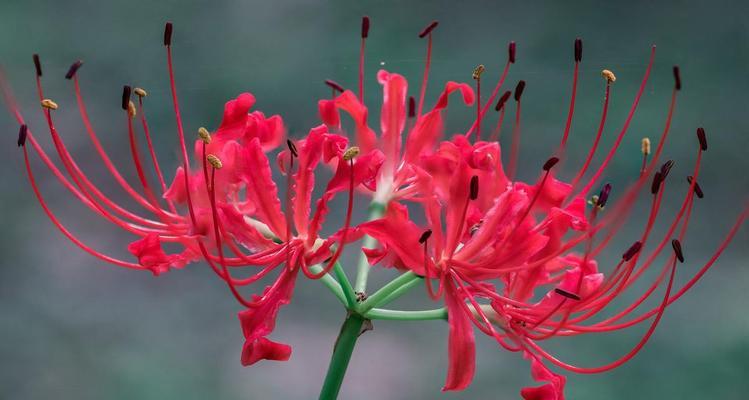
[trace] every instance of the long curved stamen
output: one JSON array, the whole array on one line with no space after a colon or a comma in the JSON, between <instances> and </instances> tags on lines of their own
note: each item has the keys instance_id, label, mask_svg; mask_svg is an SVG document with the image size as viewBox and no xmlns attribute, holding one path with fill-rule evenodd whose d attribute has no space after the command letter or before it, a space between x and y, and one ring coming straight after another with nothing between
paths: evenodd
<instances>
[{"instance_id":1,"label":"long curved stamen","mask_svg":"<svg viewBox=\"0 0 749 400\"><path fill-rule=\"evenodd\" d=\"M23 149L25 166L30 184L40 205L43 209L45 213L55 226L72 242L77 246L89 254L106 262L122 267L140 270L146 269L140 265L123 261L106 255L95 250L86 245L74 235L58 220L53 212L48 207L37 185L31 168L27 150L25 145L22 145Z\"/></svg>"},{"instance_id":2,"label":"long curved stamen","mask_svg":"<svg viewBox=\"0 0 749 400\"><path fill-rule=\"evenodd\" d=\"M344 225L338 247L335 252L326 265L321 271L316 274L311 275L311 279L318 279L328 273L333 268L340 257L345 246L348 233L350 226L353 208L354 185L355 167L354 158L358 153L358 148L352 147L346 151L343 156L341 162L348 162L350 167L350 173L346 217L345 215Z\"/></svg>"},{"instance_id":3,"label":"long curved stamen","mask_svg":"<svg viewBox=\"0 0 749 400\"><path fill-rule=\"evenodd\" d=\"M424 70L422 80L416 117L418 119L422 114L423 107L431 62L432 52L432 32L438 25L438 21L433 21L418 34L419 38L427 37L427 47Z\"/></svg>"},{"instance_id":4,"label":"long curved stamen","mask_svg":"<svg viewBox=\"0 0 749 400\"><path fill-rule=\"evenodd\" d=\"M510 42L508 49L509 56L502 73L495 87L483 107L478 119L473 124L466 133L466 137L469 138L472 133L477 126L479 121L483 118L491 105L494 101L506 79L511 64L515 64L516 46L515 42Z\"/></svg>"},{"instance_id":5,"label":"long curved stamen","mask_svg":"<svg viewBox=\"0 0 749 400\"><path fill-rule=\"evenodd\" d=\"M134 92L138 97L138 112L151 159L156 175L160 185L162 194L167 191L167 187L155 150L152 140L149 127L145 113L143 98L147 96L147 92L143 89L135 87ZM171 199L165 199L171 212L175 214L177 213L174 203Z\"/></svg>"},{"instance_id":6,"label":"long curved stamen","mask_svg":"<svg viewBox=\"0 0 749 400\"><path fill-rule=\"evenodd\" d=\"M525 85L525 81L520 80L517 85L514 92L514 98L516 102L516 106L515 123L513 129L512 141L510 159L508 169L508 177L510 180L514 180L516 175L517 162L519 153L520 139L520 126L521 104L521 98Z\"/></svg>"},{"instance_id":7,"label":"long curved stamen","mask_svg":"<svg viewBox=\"0 0 749 400\"><path fill-rule=\"evenodd\" d=\"M89 118L86 106L81 92L79 80L77 73L71 76L74 86L74 90L78 109L80 116L90 140L100 158L101 158L106 168L121 188L136 202L147 210L156 214L162 215L163 217L177 220L182 218L175 214L166 212L142 196L127 182L113 163L104 149Z\"/></svg>"},{"instance_id":8,"label":"long curved stamen","mask_svg":"<svg viewBox=\"0 0 749 400\"><path fill-rule=\"evenodd\" d=\"M574 60L575 64L574 67L572 91L570 101L569 109L565 125L565 127L558 154L564 154L570 130L575 107L575 103L577 90L579 66L582 56L582 39L576 38L574 45Z\"/></svg>"},{"instance_id":9,"label":"long curved stamen","mask_svg":"<svg viewBox=\"0 0 749 400\"><path fill-rule=\"evenodd\" d=\"M51 109L45 109L43 112L56 150L62 162L64 167L82 195L86 197L90 205L93 205L102 216L132 233L143 236L145 232L154 231L151 229L141 229L133 228L131 224L125 222L115 217L94 200L93 196L97 197L108 206L116 210L123 210L103 194L87 177L73 159L57 131L52 118ZM158 227L163 227L167 231L157 231L160 233L170 233L178 232L180 227L176 225L161 223ZM133 214L125 215L137 221L141 221L145 224L151 224L152 221L141 218Z\"/></svg>"},{"instance_id":10,"label":"long curved stamen","mask_svg":"<svg viewBox=\"0 0 749 400\"><path fill-rule=\"evenodd\" d=\"M594 175L579 193L586 194L597 181L610 162L622 141L626 133L633 118L641 97L644 92L652 67L654 61L655 51L655 45L651 49L651 54L644 76L624 124L618 135L614 144L601 165ZM604 78L613 81L610 77L614 75L610 71L604 70ZM670 127L671 115L670 111L667 120L667 128L665 129L666 133ZM675 92L671 104L671 111L675 101ZM656 156L652 159L657 160L657 156L661 153L656 150ZM659 143L659 151L662 147L663 143Z\"/></svg>"},{"instance_id":11,"label":"long curved stamen","mask_svg":"<svg viewBox=\"0 0 749 400\"><path fill-rule=\"evenodd\" d=\"M610 96L611 81L606 79L605 93L603 107L599 124L594 141L582 166L572 181L571 186L575 188L584 175L590 165L591 162L600 142L604 128L607 116Z\"/></svg>"},{"instance_id":12,"label":"long curved stamen","mask_svg":"<svg viewBox=\"0 0 749 400\"><path fill-rule=\"evenodd\" d=\"M140 154L135 134L132 120L137 112L134 103L130 99L130 86L125 86L126 97L124 92L122 106L126 113L127 123L128 138L132 157L138 178L143 188L145 194L148 199L155 208L160 209L159 203L149 183L144 171Z\"/></svg>"},{"instance_id":13,"label":"long curved stamen","mask_svg":"<svg viewBox=\"0 0 749 400\"><path fill-rule=\"evenodd\" d=\"M252 303L248 301L241 295L237 289L225 263L223 249L219 227L219 221L215 196L215 173L220 167L220 160L218 164L212 163L210 175L210 186L206 180L206 188L208 192L210 200L213 223L213 227L215 239L215 243L219 257L219 264L228 286L232 294L239 303L246 307L252 307Z\"/></svg>"},{"instance_id":14,"label":"long curved stamen","mask_svg":"<svg viewBox=\"0 0 749 400\"><path fill-rule=\"evenodd\" d=\"M361 43L360 47L359 68L359 102L363 104L364 90L364 73L365 51L365 45L368 35L370 27L370 20L368 16L364 16L362 19L361 30Z\"/></svg>"},{"instance_id":15,"label":"long curved stamen","mask_svg":"<svg viewBox=\"0 0 749 400\"><path fill-rule=\"evenodd\" d=\"M475 121L476 127L476 140L480 140L481 136L481 76L485 69L484 65L478 65L474 70L472 76L476 83L476 91L477 95L476 100L476 117Z\"/></svg>"},{"instance_id":16,"label":"long curved stamen","mask_svg":"<svg viewBox=\"0 0 749 400\"><path fill-rule=\"evenodd\" d=\"M190 163L186 147L184 131L181 116L176 89L172 59L171 44L173 27L171 22L167 22L165 26L164 37L164 46L166 47L167 59L167 64L172 102L175 114L183 164L184 176L184 182L186 190L186 197L189 214L193 226L197 225L195 214L193 207L190 189Z\"/></svg>"},{"instance_id":17,"label":"long curved stamen","mask_svg":"<svg viewBox=\"0 0 749 400\"><path fill-rule=\"evenodd\" d=\"M673 284L676 268L676 258L672 256L673 259L670 278L666 289L663 301L659 307L656 316L651 325L645 334L635 347L626 354L617 360L608 364L594 368L582 368L568 364L559 360L541 348L531 340L527 339L523 341L530 346L535 352L556 365L560 367L573 372L586 374L599 373L607 371L617 367L628 361L638 353L651 337L661 319L666 308Z\"/></svg>"},{"instance_id":18,"label":"long curved stamen","mask_svg":"<svg viewBox=\"0 0 749 400\"><path fill-rule=\"evenodd\" d=\"M499 112L499 118L494 130L491 135L489 141L491 142L498 141L501 133L501 129L504 119L506 109L505 105L507 101L511 95L511 91L506 91L500 98L494 110Z\"/></svg>"}]
</instances>

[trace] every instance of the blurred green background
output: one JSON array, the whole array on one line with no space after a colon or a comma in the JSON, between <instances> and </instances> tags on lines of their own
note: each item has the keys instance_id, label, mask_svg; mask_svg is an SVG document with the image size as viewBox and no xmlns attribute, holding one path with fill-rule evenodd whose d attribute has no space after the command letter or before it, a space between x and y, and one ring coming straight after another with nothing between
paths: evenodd
<instances>
[{"instance_id":1,"label":"blurred green background","mask_svg":"<svg viewBox=\"0 0 749 400\"><path fill-rule=\"evenodd\" d=\"M571 79L573 39L584 38L579 94L566 175L582 160L595 131L603 93L602 67L617 73L603 146L609 146L622 124L644 70L651 43L659 45L654 71L629 133L606 175L619 194L636 176L640 163L639 143L642 136L658 137L662 128L672 87L671 65L681 65L683 85L665 157L677 160L657 235L662 233L683 196L696 153L695 127L705 126L710 144L700 181L707 197L696 204L691 230L684 244L687 261L677 274L681 284L706 261L745 203L749 192L748 125L749 7L745 1L602 2L302 1L4 1L0 3L0 60L33 130L51 152L34 93L32 53L41 53L47 94L61 105L54 117L79 163L105 191L123 199L87 141L75 108L71 83L62 78L72 60L84 59L80 75L92 118L104 144L128 178L134 179L120 103L121 85L128 83L148 89L148 112L163 167L169 177L177 164L177 146L161 39L164 21L173 20L175 65L187 132L218 125L224 102L242 91L252 91L258 98L256 109L283 115L292 135L299 135L318 123L316 100L330 94L322 81L328 77L355 88L360 16L367 14L373 19L367 55L367 98L375 127L382 95L374 73L380 67L406 75L415 93L423 65L424 43L415 36L431 19L438 19L428 105L446 80L469 81L474 65L486 64L486 83L494 80L505 62L507 41L518 41L518 61L510 73L508 87L520 78L529 81L524 96L521 178L532 179L557 142L566 116ZM5 111L0 116L5 146L0 146L2 190L0 207L0 399L303 399L316 398L344 311L319 283L301 281L292 304L281 311L275 337L294 345L292 360L243 368L238 360L243 340L236 315L239 308L226 289L202 263L157 278L104 265L73 247L46 219L25 179L21 154L15 147L17 124ZM749 235L745 226L714 269L691 292L670 308L650 344L633 360L613 372L590 376L568 375L568 399L682 398L745 399L749 389L749 262ZM527 362L478 335L478 369L473 386L461 393L440 393L446 366L446 323L376 323L375 331L361 337L342 391L344 399L516 399L520 388L532 383ZM127 258L126 245L133 239L92 216L35 161L41 188L62 220L95 248ZM556 341L548 346L569 361L590 367L615 359L636 343L646 326L624 332ZM644 225L644 217L637 213L599 262L603 271L609 270ZM473 114L455 103L448 116L450 132L464 130ZM430 306L419 289L398 303L407 308ZM393 276L392 270L373 272L373 287ZM637 207L644 212L648 195Z\"/></svg>"}]
</instances>

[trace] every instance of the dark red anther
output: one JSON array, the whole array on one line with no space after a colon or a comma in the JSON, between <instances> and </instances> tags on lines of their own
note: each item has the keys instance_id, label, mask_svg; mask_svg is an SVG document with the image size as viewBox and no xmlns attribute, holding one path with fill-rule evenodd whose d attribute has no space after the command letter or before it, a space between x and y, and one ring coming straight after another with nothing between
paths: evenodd
<instances>
[{"instance_id":1,"label":"dark red anther","mask_svg":"<svg viewBox=\"0 0 749 400\"><path fill-rule=\"evenodd\" d=\"M24 146L26 141L28 130L27 126L26 124L22 124L19 131L17 143L19 147Z\"/></svg>"},{"instance_id":2,"label":"dark red anther","mask_svg":"<svg viewBox=\"0 0 749 400\"><path fill-rule=\"evenodd\" d=\"M509 44L508 48L509 62L511 63L515 63L516 59L516 42L512 41Z\"/></svg>"},{"instance_id":3,"label":"dark red anther","mask_svg":"<svg viewBox=\"0 0 749 400\"><path fill-rule=\"evenodd\" d=\"M578 295L559 288L555 288L554 291L558 294L564 297L574 300L578 301L581 299Z\"/></svg>"},{"instance_id":4,"label":"dark red anther","mask_svg":"<svg viewBox=\"0 0 749 400\"><path fill-rule=\"evenodd\" d=\"M673 69L673 73L675 81L675 89L678 90L676 91L681 90L681 84L680 71L678 66L674 66Z\"/></svg>"},{"instance_id":5,"label":"dark red anther","mask_svg":"<svg viewBox=\"0 0 749 400\"><path fill-rule=\"evenodd\" d=\"M423 38L430 34L438 25L440 23L436 20L434 20L421 31L418 36L419 38Z\"/></svg>"},{"instance_id":6,"label":"dark red anther","mask_svg":"<svg viewBox=\"0 0 749 400\"><path fill-rule=\"evenodd\" d=\"M129 105L131 93L131 87L128 85L124 85L123 88L122 98L122 102L121 105L122 109L127 111L129 109Z\"/></svg>"},{"instance_id":7,"label":"dark red anther","mask_svg":"<svg viewBox=\"0 0 749 400\"><path fill-rule=\"evenodd\" d=\"M332 89L342 93L343 91L344 93L344 88L336 82L332 80L328 79L327 79L323 82L328 86L332 88Z\"/></svg>"},{"instance_id":8,"label":"dark red anther","mask_svg":"<svg viewBox=\"0 0 749 400\"><path fill-rule=\"evenodd\" d=\"M81 67L83 62L80 60L76 60L70 67L65 76L66 77L64 78L69 80L73 78L77 72L77 70Z\"/></svg>"},{"instance_id":9,"label":"dark red anther","mask_svg":"<svg viewBox=\"0 0 749 400\"><path fill-rule=\"evenodd\" d=\"M369 33L370 25L370 20L368 16L364 16L362 17L361 28L361 37L363 38L367 38Z\"/></svg>"},{"instance_id":10,"label":"dark red anther","mask_svg":"<svg viewBox=\"0 0 749 400\"><path fill-rule=\"evenodd\" d=\"M416 106L415 99L413 96L409 96L408 103L408 118L414 118L415 116L415 110Z\"/></svg>"},{"instance_id":11,"label":"dark red anther","mask_svg":"<svg viewBox=\"0 0 749 400\"><path fill-rule=\"evenodd\" d=\"M684 262L684 258L682 248L679 240L677 239L673 239L671 243L675 254L678 260L682 263Z\"/></svg>"},{"instance_id":12,"label":"dark red anther","mask_svg":"<svg viewBox=\"0 0 749 400\"><path fill-rule=\"evenodd\" d=\"M599 208L601 208L605 207L611 191L611 184L608 183L604 185L604 186L601 190L598 197L596 204Z\"/></svg>"},{"instance_id":13,"label":"dark red anther","mask_svg":"<svg viewBox=\"0 0 749 400\"><path fill-rule=\"evenodd\" d=\"M543 168L544 171L548 171L552 168L559 162L559 158L557 157L551 157L544 163Z\"/></svg>"},{"instance_id":14,"label":"dark red anther","mask_svg":"<svg viewBox=\"0 0 749 400\"><path fill-rule=\"evenodd\" d=\"M298 152L296 147L292 140L288 139L287 140L287 145L289 149L292 156L294 157L298 157Z\"/></svg>"},{"instance_id":15,"label":"dark red anther","mask_svg":"<svg viewBox=\"0 0 749 400\"><path fill-rule=\"evenodd\" d=\"M476 200L478 196L479 186L479 180L478 176L475 175L471 177L470 184L470 200Z\"/></svg>"},{"instance_id":16,"label":"dark red anther","mask_svg":"<svg viewBox=\"0 0 749 400\"><path fill-rule=\"evenodd\" d=\"M169 46L171 45L172 37L173 26L171 22L167 22L165 26L164 35L164 44L165 46Z\"/></svg>"},{"instance_id":17,"label":"dark red anther","mask_svg":"<svg viewBox=\"0 0 749 400\"><path fill-rule=\"evenodd\" d=\"M642 243L639 241L637 241L631 245L623 254L622 257L625 262L627 262L631 260L635 255L639 253L642 248Z\"/></svg>"},{"instance_id":18,"label":"dark red anther","mask_svg":"<svg viewBox=\"0 0 749 400\"><path fill-rule=\"evenodd\" d=\"M699 184L696 182L694 182L694 191L695 195L699 198L704 198L704 193L701 188ZM691 185L694 179L693 176L688 176L687 179L688 183Z\"/></svg>"},{"instance_id":19,"label":"dark red anther","mask_svg":"<svg viewBox=\"0 0 749 400\"><path fill-rule=\"evenodd\" d=\"M429 230L424 231L418 240L420 244L424 244L429 238L432 234L432 230L431 229L427 229Z\"/></svg>"},{"instance_id":20,"label":"dark red anther","mask_svg":"<svg viewBox=\"0 0 749 400\"><path fill-rule=\"evenodd\" d=\"M517 85L514 92L514 99L519 102L523 93L526 83L524 80L520 80Z\"/></svg>"},{"instance_id":21,"label":"dark red anther","mask_svg":"<svg viewBox=\"0 0 749 400\"><path fill-rule=\"evenodd\" d=\"M36 74L37 77L41 77L42 75L42 71L41 66L40 59L38 54L33 54L33 61L35 66Z\"/></svg>"},{"instance_id":22,"label":"dark red anther","mask_svg":"<svg viewBox=\"0 0 749 400\"><path fill-rule=\"evenodd\" d=\"M581 62L582 54L582 41L579 37L575 40L574 47L574 58L575 62Z\"/></svg>"},{"instance_id":23,"label":"dark red anther","mask_svg":"<svg viewBox=\"0 0 749 400\"><path fill-rule=\"evenodd\" d=\"M654 174L653 181L651 187L651 193L653 194L657 194L660 188L661 184L663 180L663 176L662 176L661 172L657 172Z\"/></svg>"},{"instance_id":24,"label":"dark red anther","mask_svg":"<svg viewBox=\"0 0 749 400\"><path fill-rule=\"evenodd\" d=\"M704 128L700 127L697 130L697 135L700 145L700 147L702 151L706 151L708 147L707 148L707 143L706 136Z\"/></svg>"},{"instance_id":25,"label":"dark red anther","mask_svg":"<svg viewBox=\"0 0 749 400\"><path fill-rule=\"evenodd\" d=\"M674 164L674 160L668 160L661 166L660 171L663 180L665 180L670 172Z\"/></svg>"},{"instance_id":26,"label":"dark red anther","mask_svg":"<svg viewBox=\"0 0 749 400\"><path fill-rule=\"evenodd\" d=\"M504 93L500 98L498 102L495 107L495 111L500 111L504 106L506 102L509 98L511 95L511 90L510 92L509 90L504 92Z\"/></svg>"}]
</instances>

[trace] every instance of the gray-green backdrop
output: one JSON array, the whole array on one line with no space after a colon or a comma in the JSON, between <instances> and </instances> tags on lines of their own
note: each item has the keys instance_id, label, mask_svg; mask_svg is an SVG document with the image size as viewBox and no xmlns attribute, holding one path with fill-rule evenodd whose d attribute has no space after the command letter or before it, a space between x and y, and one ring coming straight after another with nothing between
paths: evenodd
<instances>
[{"instance_id":1,"label":"gray-green backdrop","mask_svg":"<svg viewBox=\"0 0 749 400\"><path fill-rule=\"evenodd\" d=\"M381 94L374 75L379 66L407 75L415 91L423 63L424 43L415 36L428 21L439 18L429 96L432 100L445 80L469 80L474 65L486 64L486 83L495 79L505 59L508 40L518 41L518 60L508 80L526 79L520 176L531 180L556 143L563 127L571 84L572 44L576 36L585 39L579 96L566 173L581 160L594 133L603 95L602 67L617 73L603 146L610 146L623 121L645 67L651 43L659 46L653 74L630 130L606 177L614 183L614 199L638 173L640 137L660 135L672 86L671 65L680 64L684 83L665 156L677 160L661 222L669 222L682 195L696 155L695 127L705 126L710 143L700 181L707 195L696 204L691 232L684 244L687 262L677 270L680 285L705 262L748 198L749 134L748 106L749 10L745 1L600 2L302 1L4 1L0 3L0 60L37 135L51 149L34 95L32 53L41 53L47 92L62 106L55 115L61 131L82 166L115 198L123 198L91 149L77 115L70 82L62 79L71 61L85 60L80 75L92 118L115 162L133 179L119 97L123 83L148 88L147 106L161 160L169 178L177 164L175 126L171 115L161 34L165 20L175 23L174 49L179 89L188 132L217 125L225 101L243 90L255 93L259 110L282 114L292 135L298 135L318 123L316 100L330 93L321 81L330 77L351 88L356 82L359 20L364 13L373 19L367 55L367 99L375 126ZM21 153L15 146L17 126L4 109L0 116L1 145L0 248L0 399L310 399L317 395L344 310L315 282L300 282L293 304L281 312L275 337L294 345L292 361L242 368L239 363L242 338L236 314L239 309L224 286L202 263L156 278L103 265L68 243L47 221L25 180ZM570 399L703 398L744 399L749 390L748 235L745 227L717 265L688 295L670 308L651 342L633 361L610 373L592 376L569 375L567 395ZM531 383L528 364L517 355L502 351L486 337L478 337L478 370L474 384L466 392L440 394L446 363L446 323L380 323L361 339L341 394L344 399L519 398L518 389ZM93 217L35 162L41 187L56 213L89 243L102 250L125 257L130 238ZM625 332L557 341L548 345L564 358L582 365L596 365L618 357L639 339L645 326ZM644 217L635 213L617 241L598 261L606 272L636 236ZM473 112L457 107L448 114L448 129L454 133L466 127ZM408 307L429 306L420 290L398 304ZM375 285L392 276L391 270L373 273Z\"/></svg>"}]
</instances>

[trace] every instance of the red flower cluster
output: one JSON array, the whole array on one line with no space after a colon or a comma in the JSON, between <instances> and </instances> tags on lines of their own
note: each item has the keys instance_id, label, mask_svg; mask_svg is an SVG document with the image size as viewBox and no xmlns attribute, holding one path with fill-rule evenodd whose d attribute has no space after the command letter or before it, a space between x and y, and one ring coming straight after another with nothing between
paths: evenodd
<instances>
[{"instance_id":1,"label":"red flower cluster","mask_svg":"<svg viewBox=\"0 0 749 400\"><path fill-rule=\"evenodd\" d=\"M651 337L667 306L678 299L712 266L749 214L746 206L715 253L684 287L673 291L677 262L685 261L681 245L695 200L703 196L698 180L701 158L708 145L703 128L698 129L697 159L680 208L661 238L652 237L673 162L660 163L681 81L678 68L674 67L675 85L663 132L652 155L649 138L643 140L643 163L639 176L619 194L600 181L626 133L649 77L655 53L654 47L630 112L602 163L588 173L605 125L614 73L604 69L605 97L599 128L587 156L569 183L559 178L554 169L563 161L573 115L583 42L575 40L572 96L562 140L533 183L515 180L520 136L520 110L525 81L499 96L518 49L510 42L507 63L488 99L481 99L482 65L473 72L474 85L449 81L431 109L423 113L435 21L418 35L428 41L425 70L418 98L410 97L405 77L382 70L376 74L383 91L379 135L369 126L368 109L363 103L364 44L369 32L369 20L365 18L362 29L359 95L329 80L334 97L318 101L322 123L301 139L289 140L274 160L284 177L285 196L279 195L269 154L284 144L285 130L282 118L252 111L256 99L247 92L226 103L222 122L213 132L199 128L191 162L181 121L171 60L172 25L168 23L164 38L183 163L168 187L154 152L143 102L147 92L125 86L122 99L133 162L139 178L140 191L129 184L110 160L89 121L77 74L82 63L76 62L65 77L73 82L81 116L94 146L114 179L150 216L126 209L101 192L74 161L52 119L57 105L43 95L39 57L34 56L39 96L62 171L33 137L5 84L5 97L21 126L18 142L23 149L29 181L43 209L61 232L85 251L115 265L161 274L200 259L205 260L245 309L238 314L246 341L240 358L245 366L263 359L287 360L292 348L269 339L280 307L290 302L299 270L309 279L329 278L346 244L370 235L378 246L361 248L371 264L398 268L423 278L428 296L445 304L449 329L449 365L444 390L463 390L473 381L475 358L474 329L530 360L532 376L541 386L522 389L523 399L563 399L565 378L551 371L545 363L578 373L598 373L617 367L634 356ZM26 144L30 144L43 163L76 198L98 215L139 238L127 247L138 263L119 260L90 248L65 228L47 206L32 172ZM603 366L583 369L557 359L538 344L549 338L624 329L645 321L651 322L643 338L624 356ZM650 213L639 237L617 262L598 260L627 220L636 198L645 191L653 198ZM669 245L673 251L645 292L622 311L592 323L620 294L637 282ZM476 118L467 132L445 139L443 114L451 94L458 91L463 104L476 107ZM387 209L382 217L352 225L355 191L359 190ZM506 109L514 92L515 113L507 171L503 167L499 138ZM332 201L340 193L347 193L346 215L329 236L320 234ZM142 128L158 185L150 184L134 133L136 117ZM246 298L239 290L276 271L276 280L262 292ZM314 182L329 168L334 171L312 211ZM497 123L487 140L482 139L482 125L491 106L499 113ZM666 287L658 306L642 313L633 312L661 286ZM352 118L354 131L350 139L342 127L340 110ZM253 271L247 278L234 278L231 272L241 267ZM167 255L163 243L181 244L182 251ZM345 277L337 276L342 292L353 293ZM599 261L615 266L599 270ZM412 218L408 207L422 215ZM349 311L362 311L349 302Z\"/></svg>"}]
</instances>

